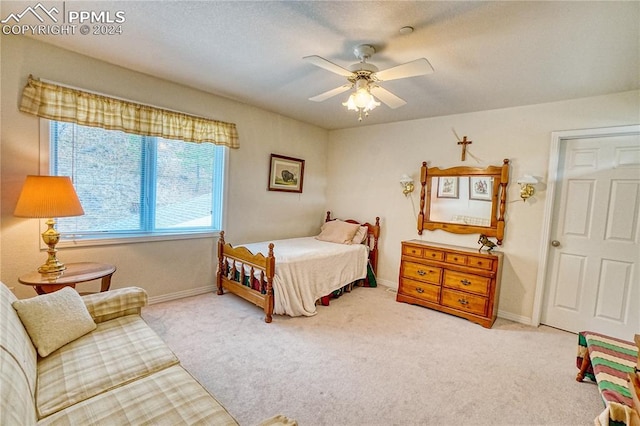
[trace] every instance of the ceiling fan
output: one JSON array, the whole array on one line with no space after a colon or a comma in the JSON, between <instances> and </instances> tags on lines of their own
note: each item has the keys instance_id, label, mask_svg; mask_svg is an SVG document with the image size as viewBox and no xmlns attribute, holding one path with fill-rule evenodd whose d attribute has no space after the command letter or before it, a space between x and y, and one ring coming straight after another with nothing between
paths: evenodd
<instances>
[{"instance_id":1,"label":"ceiling fan","mask_svg":"<svg viewBox=\"0 0 640 426\"><path fill-rule=\"evenodd\" d=\"M427 59L423 58L380 71L376 66L366 61L376 52L372 45L363 44L354 47L354 54L361 62L351 65L348 69L331 62L317 55L307 56L303 58L307 62L324 69L347 78L348 83L336 88L310 98L313 101L320 102L352 89L356 89L344 104L350 110L359 111L359 120L362 120L362 112L367 116L368 112L380 104L373 96L377 98L392 109L405 105L406 101L380 86L381 82L429 74L435 71Z\"/></svg>"}]
</instances>

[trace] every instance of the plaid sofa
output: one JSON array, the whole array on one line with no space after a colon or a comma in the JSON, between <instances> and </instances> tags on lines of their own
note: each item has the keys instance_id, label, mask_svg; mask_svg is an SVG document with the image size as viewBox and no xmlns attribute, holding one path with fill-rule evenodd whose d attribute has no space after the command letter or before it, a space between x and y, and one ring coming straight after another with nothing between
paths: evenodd
<instances>
[{"instance_id":1,"label":"plaid sofa","mask_svg":"<svg viewBox=\"0 0 640 426\"><path fill-rule=\"evenodd\" d=\"M87 425L91 424L110 425L137 424L171 425L182 424L237 425L236 421L216 399L211 395L180 365L179 360L139 315L142 307L147 304L147 295L143 289L133 287L84 296L83 300L97 325L96 329L43 358L39 357L12 304L17 298L4 284L0 283L0 425Z\"/></svg>"}]
</instances>

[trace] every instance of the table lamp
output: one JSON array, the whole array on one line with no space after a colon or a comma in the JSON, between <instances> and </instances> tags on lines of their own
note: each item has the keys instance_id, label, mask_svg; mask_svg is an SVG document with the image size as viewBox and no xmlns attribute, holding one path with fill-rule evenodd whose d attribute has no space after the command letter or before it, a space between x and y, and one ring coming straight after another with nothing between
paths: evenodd
<instances>
[{"instance_id":1,"label":"table lamp","mask_svg":"<svg viewBox=\"0 0 640 426\"><path fill-rule=\"evenodd\" d=\"M38 176L28 175L25 181L14 212L14 216L30 218L46 218L47 230L42 233L42 239L48 247L48 257L46 263L38 267L38 272L45 274L59 272L66 269L65 265L56 258L56 246L61 236L55 228L55 222L53 218L60 217L79 216L85 214L70 178L61 176Z\"/></svg>"}]
</instances>

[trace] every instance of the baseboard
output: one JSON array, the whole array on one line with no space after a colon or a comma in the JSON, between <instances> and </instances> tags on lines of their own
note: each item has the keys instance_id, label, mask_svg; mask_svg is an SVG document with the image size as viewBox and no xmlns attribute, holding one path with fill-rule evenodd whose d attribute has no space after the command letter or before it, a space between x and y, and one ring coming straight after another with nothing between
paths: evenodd
<instances>
[{"instance_id":1,"label":"baseboard","mask_svg":"<svg viewBox=\"0 0 640 426\"><path fill-rule=\"evenodd\" d=\"M398 290L397 289L398 287L398 285L397 281L394 281L386 280L376 277L376 279L377 283L383 286Z\"/></svg>"},{"instance_id":2,"label":"baseboard","mask_svg":"<svg viewBox=\"0 0 640 426\"><path fill-rule=\"evenodd\" d=\"M531 325L531 318L526 317L514 314L509 312L498 310L498 314L497 315L498 317L526 325Z\"/></svg>"},{"instance_id":3,"label":"baseboard","mask_svg":"<svg viewBox=\"0 0 640 426\"><path fill-rule=\"evenodd\" d=\"M216 291L215 285L210 285L212 286L207 286L195 288L177 292L162 295L158 296L149 297L148 302L150 305L179 299L208 293L212 293Z\"/></svg>"}]
</instances>

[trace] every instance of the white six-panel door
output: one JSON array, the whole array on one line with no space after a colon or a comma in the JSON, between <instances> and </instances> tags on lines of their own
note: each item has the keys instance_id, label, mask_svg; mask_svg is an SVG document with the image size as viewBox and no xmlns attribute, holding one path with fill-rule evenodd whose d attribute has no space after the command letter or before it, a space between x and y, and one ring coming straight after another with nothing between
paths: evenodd
<instances>
[{"instance_id":1,"label":"white six-panel door","mask_svg":"<svg viewBox=\"0 0 640 426\"><path fill-rule=\"evenodd\" d=\"M631 134L567 139L560 145L546 267L544 300L542 306L541 323L570 331L592 330L629 340L640 331L640 134Z\"/></svg>"}]
</instances>

